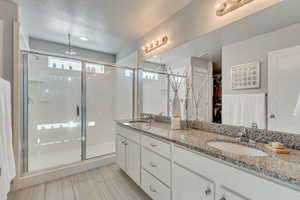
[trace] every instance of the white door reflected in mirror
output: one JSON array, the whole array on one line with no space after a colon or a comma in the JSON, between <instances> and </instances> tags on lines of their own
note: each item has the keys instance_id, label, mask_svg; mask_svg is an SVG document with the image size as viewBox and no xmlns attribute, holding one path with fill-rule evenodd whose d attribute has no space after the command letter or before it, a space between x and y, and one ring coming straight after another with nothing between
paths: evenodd
<instances>
[{"instance_id":1,"label":"white door reflected in mirror","mask_svg":"<svg viewBox=\"0 0 300 200\"><path fill-rule=\"evenodd\" d=\"M275 51L269 53L269 83L268 112L269 112L268 129L271 130L287 132L291 133L300 134L300 93L299 95L300 87L300 46L299 46L289 48Z\"/></svg>"}]
</instances>

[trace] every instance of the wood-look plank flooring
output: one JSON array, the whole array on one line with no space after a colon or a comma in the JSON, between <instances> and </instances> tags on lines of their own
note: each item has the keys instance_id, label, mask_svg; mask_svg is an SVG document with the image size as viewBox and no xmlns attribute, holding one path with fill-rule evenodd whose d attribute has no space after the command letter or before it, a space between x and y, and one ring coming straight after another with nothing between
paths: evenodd
<instances>
[{"instance_id":1,"label":"wood-look plank flooring","mask_svg":"<svg viewBox=\"0 0 300 200\"><path fill-rule=\"evenodd\" d=\"M114 164L95 169L75 175L35 186L11 193L9 196L9 200L151 200L124 172L120 170L118 166Z\"/></svg>"}]
</instances>

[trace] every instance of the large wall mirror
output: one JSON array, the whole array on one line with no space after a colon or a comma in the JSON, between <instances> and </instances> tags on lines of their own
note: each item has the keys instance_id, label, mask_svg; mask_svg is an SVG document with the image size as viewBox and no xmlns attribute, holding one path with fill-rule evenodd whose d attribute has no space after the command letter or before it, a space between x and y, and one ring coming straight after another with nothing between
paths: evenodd
<instances>
[{"instance_id":1,"label":"large wall mirror","mask_svg":"<svg viewBox=\"0 0 300 200\"><path fill-rule=\"evenodd\" d=\"M151 55L145 53L145 58L141 66L144 70L143 80L143 112L168 116L172 116L173 90L169 83L170 76L181 76L191 85L191 91L187 97L185 83L181 84L179 95L181 106L181 119L201 120L218 123L300 134L300 24L297 20L298 16L290 16L288 12L284 12L280 15L276 14L276 9L269 9L269 11L256 14L233 24L228 25L216 31L207 34L174 48ZM266 20L266 15L272 16L272 22ZM186 109L188 101L190 109Z\"/></svg>"}]
</instances>

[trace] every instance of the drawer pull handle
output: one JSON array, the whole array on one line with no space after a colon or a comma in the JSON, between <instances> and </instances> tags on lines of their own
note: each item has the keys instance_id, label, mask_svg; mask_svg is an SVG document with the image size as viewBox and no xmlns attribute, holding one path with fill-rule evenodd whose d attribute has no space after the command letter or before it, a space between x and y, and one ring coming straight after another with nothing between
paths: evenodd
<instances>
[{"instance_id":1,"label":"drawer pull handle","mask_svg":"<svg viewBox=\"0 0 300 200\"><path fill-rule=\"evenodd\" d=\"M227 200L225 199L227 198L224 197L220 198L220 200Z\"/></svg>"},{"instance_id":2,"label":"drawer pull handle","mask_svg":"<svg viewBox=\"0 0 300 200\"><path fill-rule=\"evenodd\" d=\"M151 167L157 167L157 165L155 163L151 162L150 163Z\"/></svg>"},{"instance_id":3,"label":"drawer pull handle","mask_svg":"<svg viewBox=\"0 0 300 200\"><path fill-rule=\"evenodd\" d=\"M153 143L151 143L150 144L152 147L156 147L157 145Z\"/></svg>"},{"instance_id":4,"label":"drawer pull handle","mask_svg":"<svg viewBox=\"0 0 300 200\"><path fill-rule=\"evenodd\" d=\"M154 192L155 194L157 192L152 186L151 184L149 187L150 191Z\"/></svg>"},{"instance_id":5,"label":"drawer pull handle","mask_svg":"<svg viewBox=\"0 0 300 200\"><path fill-rule=\"evenodd\" d=\"M212 191L211 190L209 187L205 190L205 195L210 195Z\"/></svg>"}]
</instances>

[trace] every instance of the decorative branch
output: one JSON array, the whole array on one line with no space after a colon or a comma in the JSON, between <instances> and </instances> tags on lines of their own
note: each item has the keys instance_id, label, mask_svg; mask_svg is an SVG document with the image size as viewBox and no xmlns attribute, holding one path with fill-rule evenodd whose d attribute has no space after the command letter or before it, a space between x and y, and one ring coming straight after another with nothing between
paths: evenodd
<instances>
[{"instance_id":1,"label":"decorative branch","mask_svg":"<svg viewBox=\"0 0 300 200\"><path fill-rule=\"evenodd\" d=\"M192 92L192 98L193 98L192 100L194 104L196 112L196 119L197 121L199 117L199 113L200 103L203 96L202 92L206 82L207 82L207 79L200 83L202 83L198 89L197 87L197 92L195 87L193 87Z\"/></svg>"},{"instance_id":2,"label":"decorative branch","mask_svg":"<svg viewBox=\"0 0 300 200\"><path fill-rule=\"evenodd\" d=\"M169 75L169 83L170 85L173 90L174 94L173 102L173 113L174 115L174 111L177 110L177 107L180 106L181 102L179 98L176 102L175 104L174 101L175 103L175 98L178 97L178 93L180 88L181 88L183 82L186 77L187 74L185 70L183 77L177 71L177 74L175 74L170 66L168 67ZM180 116L180 107L178 113Z\"/></svg>"},{"instance_id":3,"label":"decorative branch","mask_svg":"<svg viewBox=\"0 0 300 200\"><path fill-rule=\"evenodd\" d=\"M191 86L190 81L191 83L191 79L190 74L189 76L187 72L185 83L185 107L186 121L185 119L186 123L187 129L193 128L192 127L189 122L189 100L190 96Z\"/></svg>"}]
</instances>

